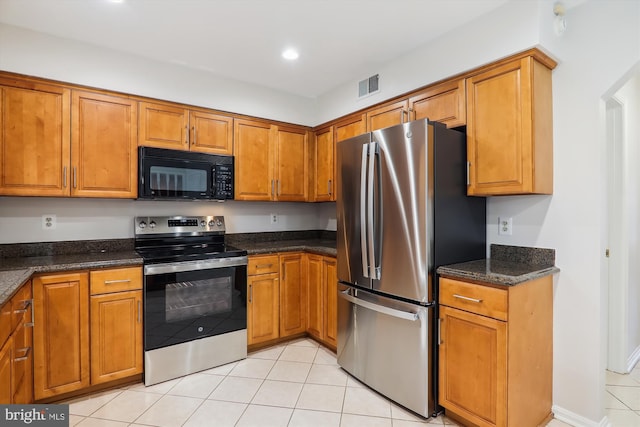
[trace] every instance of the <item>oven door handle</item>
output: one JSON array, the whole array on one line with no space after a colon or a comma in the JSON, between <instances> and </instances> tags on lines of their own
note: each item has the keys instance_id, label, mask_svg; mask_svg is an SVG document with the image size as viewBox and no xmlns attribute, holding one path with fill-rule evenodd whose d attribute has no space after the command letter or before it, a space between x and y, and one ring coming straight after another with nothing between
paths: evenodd
<instances>
[{"instance_id":1,"label":"oven door handle","mask_svg":"<svg viewBox=\"0 0 640 427\"><path fill-rule=\"evenodd\" d=\"M245 255L240 257L220 258L209 259L203 260L189 261L170 263L144 265L144 275L153 275L200 270L215 269L220 268L240 266L246 266L248 263L248 259Z\"/></svg>"}]
</instances>

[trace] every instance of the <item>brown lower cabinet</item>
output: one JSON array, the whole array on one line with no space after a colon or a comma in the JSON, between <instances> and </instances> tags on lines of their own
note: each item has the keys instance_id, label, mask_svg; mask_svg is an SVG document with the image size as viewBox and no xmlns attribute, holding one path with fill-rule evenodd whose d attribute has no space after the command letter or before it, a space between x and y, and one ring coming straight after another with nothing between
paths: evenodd
<instances>
[{"instance_id":1,"label":"brown lower cabinet","mask_svg":"<svg viewBox=\"0 0 640 427\"><path fill-rule=\"evenodd\" d=\"M441 277L440 284L439 402L445 409L446 414L466 425L486 427L533 427L544 424L551 418L552 387L552 277L548 276L512 286L494 287Z\"/></svg>"},{"instance_id":2,"label":"brown lower cabinet","mask_svg":"<svg viewBox=\"0 0 640 427\"><path fill-rule=\"evenodd\" d=\"M142 329L141 325L142 277L141 267L125 268L40 275L33 278L34 311L34 397L36 401L79 390L108 381L142 373ZM101 289L110 285L115 286L114 291L89 297L95 287Z\"/></svg>"},{"instance_id":3,"label":"brown lower cabinet","mask_svg":"<svg viewBox=\"0 0 640 427\"><path fill-rule=\"evenodd\" d=\"M248 290L247 294L248 342L249 346L268 344L289 336L301 335L306 333L332 348L336 348L337 324L337 283L335 258L296 252L250 256L248 264Z\"/></svg>"},{"instance_id":4,"label":"brown lower cabinet","mask_svg":"<svg viewBox=\"0 0 640 427\"><path fill-rule=\"evenodd\" d=\"M31 280L22 285L16 294L0 308L0 368L0 404L24 404L33 402L33 393L32 378L33 374L32 322L32 299Z\"/></svg>"},{"instance_id":5,"label":"brown lower cabinet","mask_svg":"<svg viewBox=\"0 0 640 427\"><path fill-rule=\"evenodd\" d=\"M313 254L308 254L308 279L307 283L308 291L308 323L307 332L312 336L334 349L337 347L337 281L336 260L334 257L330 257Z\"/></svg>"}]
</instances>

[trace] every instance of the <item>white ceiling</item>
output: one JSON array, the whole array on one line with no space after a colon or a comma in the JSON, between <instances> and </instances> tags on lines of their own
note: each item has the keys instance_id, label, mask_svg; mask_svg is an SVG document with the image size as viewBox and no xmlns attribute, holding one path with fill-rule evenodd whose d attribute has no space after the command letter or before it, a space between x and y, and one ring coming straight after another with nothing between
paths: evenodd
<instances>
[{"instance_id":1,"label":"white ceiling","mask_svg":"<svg viewBox=\"0 0 640 427\"><path fill-rule=\"evenodd\" d=\"M120 5L108 0L0 0L0 22L37 31L206 71L219 76L256 84L307 97L316 97L347 81L361 80L375 73L378 66L388 62L500 6L510 0L125 0ZM280 58L281 50L291 46L300 50L300 58L292 63Z\"/></svg>"}]
</instances>

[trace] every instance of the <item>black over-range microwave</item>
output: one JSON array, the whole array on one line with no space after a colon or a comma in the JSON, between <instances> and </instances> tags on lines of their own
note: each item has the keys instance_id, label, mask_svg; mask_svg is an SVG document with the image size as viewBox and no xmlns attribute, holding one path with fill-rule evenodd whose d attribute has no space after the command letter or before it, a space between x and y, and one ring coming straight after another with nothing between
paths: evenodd
<instances>
[{"instance_id":1,"label":"black over-range microwave","mask_svg":"<svg viewBox=\"0 0 640 427\"><path fill-rule=\"evenodd\" d=\"M226 200L234 198L234 156L215 155L175 150L146 147L139 147L138 160L139 164L138 199L164 199L168 200L187 199L212 200Z\"/></svg>"}]
</instances>

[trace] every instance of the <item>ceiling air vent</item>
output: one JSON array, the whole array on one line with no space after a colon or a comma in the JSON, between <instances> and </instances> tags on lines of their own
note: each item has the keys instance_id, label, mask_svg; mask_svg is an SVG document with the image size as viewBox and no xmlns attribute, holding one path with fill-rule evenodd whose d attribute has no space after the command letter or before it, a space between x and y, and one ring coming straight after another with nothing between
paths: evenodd
<instances>
[{"instance_id":1,"label":"ceiling air vent","mask_svg":"<svg viewBox=\"0 0 640 427\"><path fill-rule=\"evenodd\" d=\"M379 91L379 75L377 74L365 79L360 81L359 84L358 97L361 98L371 94L375 92Z\"/></svg>"}]
</instances>

